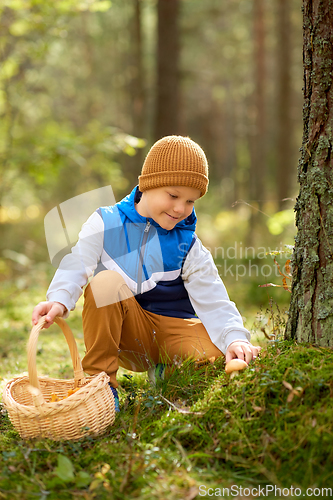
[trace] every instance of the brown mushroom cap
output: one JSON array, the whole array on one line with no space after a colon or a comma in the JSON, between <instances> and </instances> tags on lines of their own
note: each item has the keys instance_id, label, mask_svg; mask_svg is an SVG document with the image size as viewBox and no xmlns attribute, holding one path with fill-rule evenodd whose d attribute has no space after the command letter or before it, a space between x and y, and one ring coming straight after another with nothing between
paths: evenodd
<instances>
[{"instance_id":1,"label":"brown mushroom cap","mask_svg":"<svg viewBox=\"0 0 333 500\"><path fill-rule=\"evenodd\" d=\"M238 359L233 359L226 364L225 369L226 373L229 374L235 371L240 371L247 367L248 365L245 361L237 358Z\"/></svg>"}]
</instances>

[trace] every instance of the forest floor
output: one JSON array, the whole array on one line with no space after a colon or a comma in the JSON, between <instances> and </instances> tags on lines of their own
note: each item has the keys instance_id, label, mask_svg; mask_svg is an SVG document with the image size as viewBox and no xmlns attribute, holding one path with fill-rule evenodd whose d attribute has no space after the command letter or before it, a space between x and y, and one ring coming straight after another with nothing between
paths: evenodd
<instances>
[{"instance_id":1,"label":"forest floor","mask_svg":"<svg viewBox=\"0 0 333 500\"><path fill-rule=\"evenodd\" d=\"M119 370L121 410L113 425L97 438L88 437L78 441L55 442L48 439L24 441L12 426L3 406L0 415L0 497L10 500L50 499L55 500L76 499L133 499L188 500L205 497L224 498L239 498L328 497L333 488L333 409L332 350L283 341L282 334L285 317L278 309L275 313L271 310L259 313L255 324L248 325L257 336L254 340L263 346L262 355L243 372L232 380L224 372L224 359L199 367L192 363L183 363L170 378L155 387L148 380L146 375ZM1 282L0 310L0 392L11 378L27 374L26 344L31 326L30 319L33 306L42 299L50 278L42 264L32 271ZM37 374L64 379L72 378L72 368L66 343L59 328L55 325L41 332L37 352ZM77 307L68 320L76 339L81 357L84 351L81 321L82 304L80 300ZM254 311L249 309L244 315L250 318ZM265 328L265 337L260 328Z\"/></svg>"}]
</instances>

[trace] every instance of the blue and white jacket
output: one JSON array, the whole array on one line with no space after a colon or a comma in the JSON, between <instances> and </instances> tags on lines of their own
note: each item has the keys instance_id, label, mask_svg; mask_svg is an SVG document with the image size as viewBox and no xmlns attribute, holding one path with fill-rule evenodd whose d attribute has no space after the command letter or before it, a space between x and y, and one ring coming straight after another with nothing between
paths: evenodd
<instances>
[{"instance_id":1,"label":"blue and white jacket","mask_svg":"<svg viewBox=\"0 0 333 500\"><path fill-rule=\"evenodd\" d=\"M92 214L82 227L77 244L73 247L71 253L63 258L47 292L47 300L63 303L68 311L73 310L89 278L101 270L109 269L114 270L121 274L141 306L148 311L165 316L188 318L198 316L204 325L213 343L224 353L232 342L239 340L250 342L250 333L244 328L242 319L234 303L230 301L226 290L209 251L204 248L195 233L196 217L194 209L189 217L178 223L171 231L161 228L153 219L142 217L137 211L134 204L140 200L141 193L136 186L130 194L114 206L102 207Z\"/></svg>"}]
</instances>

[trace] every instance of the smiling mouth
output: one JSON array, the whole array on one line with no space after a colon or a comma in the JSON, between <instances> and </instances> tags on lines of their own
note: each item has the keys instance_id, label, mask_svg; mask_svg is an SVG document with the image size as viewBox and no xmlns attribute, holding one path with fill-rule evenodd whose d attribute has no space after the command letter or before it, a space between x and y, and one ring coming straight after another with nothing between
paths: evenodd
<instances>
[{"instance_id":1,"label":"smiling mouth","mask_svg":"<svg viewBox=\"0 0 333 500\"><path fill-rule=\"evenodd\" d=\"M165 212L167 216L168 215L172 220L179 220L179 218L178 217L174 217L169 214Z\"/></svg>"}]
</instances>

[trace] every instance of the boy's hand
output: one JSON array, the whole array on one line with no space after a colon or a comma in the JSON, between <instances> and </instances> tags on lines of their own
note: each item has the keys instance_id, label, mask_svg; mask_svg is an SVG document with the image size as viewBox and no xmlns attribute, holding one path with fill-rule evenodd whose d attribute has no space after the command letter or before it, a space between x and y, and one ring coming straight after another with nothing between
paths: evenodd
<instances>
[{"instance_id":1,"label":"boy's hand","mask_svg":"<svg viewBox=\"0 0 333 500\"><path fill-rule=\"evenodd\" d=\"M63 304L56 302L44 301L46 302L41 302L34 308L32 316L32 325L36 325L38 321L41 317L46 315L46 323L43 328L49 328L53 323L56 316L62 317L66 310L66 308Z\"/></svg>"},{"instance_id":2,"label":"boy's hand","mask_svg":"<svg viewBox=\"0 0 333 500\"><path fill-rule=\"evenodd\" d=\"M244 360L248 363L253 359L256 359L261 349L261 346L254 346L249 343L241 341L235 341L230 344L226 352L226 364L233 359L238 358Z\"/></svg>"}]
</instances>

